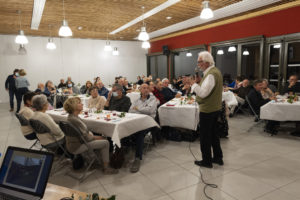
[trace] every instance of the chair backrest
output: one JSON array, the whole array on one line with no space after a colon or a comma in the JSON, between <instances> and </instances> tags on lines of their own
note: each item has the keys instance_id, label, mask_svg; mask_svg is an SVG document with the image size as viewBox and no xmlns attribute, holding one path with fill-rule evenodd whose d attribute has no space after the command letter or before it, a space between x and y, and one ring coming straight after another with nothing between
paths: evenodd
<instances>
[{"instance_id":1,"label":"chair backrest","mask_svg":"<svg viewBox=\"0 0 300 200\"><path fill-rule=\"evenodd\" d=\"M254 115L257 120L260 120L259 115L260 114L256 113L255 109L254 109L250 100L247 95L245 98L248 105L249 105L250 109Z\"/></svg>"},{"instance_id":2,"label":"chair backrest","mask_svg":"<svg viewBox=\"0 0 300 200\"><path fill-rule=\"evenodd\" d=\"M41 134L49 133L51 132L49 128L43 123L38 120L32 119L30 119L29 122L31 126L34 130L36 133Z\"/></svg>"},{"instance_id":3,"label":"chair backrest","mask_svg":"<svg viewBox=\"0 0 300 200\"><path fill-rule=\"evenodd\" d=\"M64 121L60 121L59 124L60 127L65 134L66 136L71 137L77 137L79 139L81 143L85 143L85 141L81 132L81 131L69 122Z\"/></svg>"},{"instance_id":4,"label":"chair backrest","mask_svg":"<svg viewBox=\"0 0 300 200\"><path fill-rule=\"evenodd\" d=\"M19 121L22 127L23 126L29 126L29 122L23 115L16 113L15 115Z\"/></svg>"}]
</instances>

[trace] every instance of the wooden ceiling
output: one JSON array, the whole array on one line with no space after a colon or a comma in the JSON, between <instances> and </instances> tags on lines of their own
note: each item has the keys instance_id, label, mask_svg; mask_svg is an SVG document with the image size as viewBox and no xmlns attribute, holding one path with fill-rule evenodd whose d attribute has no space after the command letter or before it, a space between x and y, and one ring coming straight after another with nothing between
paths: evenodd
<instances>
[{"instance_id":1,"label":"wooden ceiling","mask_svg":"<svg viewBox=\"0 0 300 200\"><path fill-rule=\"evenodd\" d=\"M167 0L65 0L65 8L66 18L73 33L73 38L87 38L106 39L108 33L120 27L134 19L142 15L142 11L141 7L144 6L146 12L158 6ZM22 27L26 35L43 36L49 36L49 25L52 25L52 36L58 37L58 31L63 18L62 5L62 0L46 0L45 6L41 22L38 30L31 30L30 27L34 0L0 0L0 34L17 34L19 29L19 18L16 10L21 10ZM150 17L145 20L147 27L147 32L152 32L171 25L200 15L202 8L202 0L181 0L180 2ZM133 40L138 34L137 30L142 26L142 21L114 35L109 35L109 39L124 40ZM242 0L210 0L210 7L214 10L240 1ZM168 20L165 18L170 15L172 19ZM83 30L77 30L80 25Z\"/></svg>"}]
</instances>

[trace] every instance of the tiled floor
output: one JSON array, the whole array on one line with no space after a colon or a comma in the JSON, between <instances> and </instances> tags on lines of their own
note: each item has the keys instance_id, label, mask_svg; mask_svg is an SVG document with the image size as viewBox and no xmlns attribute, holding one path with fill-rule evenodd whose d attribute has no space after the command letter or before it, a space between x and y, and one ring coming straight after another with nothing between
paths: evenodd
<instances>
[{"instance_id":1,"label":"tiled floor","mask_svg":"<svg viewBox=\"0 0 300 200\"><path fill-rule=\"evenodd\" d=\"M205 180L218 185L217 189L208 188L207 193L216 200L246 200L250 199L265 200L293 200L300 199L300 138L289 136L287 132L280 131L278 135L271 137L263 132L262 125L251 127L254 125L253 118L245 116L240 116L229 119L230 126L229 139L222 139L222 145L225 165L221 167L214 165L214 169L201 169ZM119 174L115 175L103 175L100 170L93 176L91 176L81 184L70 177L64 175L63 171L51 177L49 182L87 192L97 192L104 197L113 194L117 194L117 200L191 200L206 199L203 193L203 184L200 179L200 175L199 168L193 165L193 158L188 149L189 143L185 142L178 143L176 142L165 141L148 152L143 161L140 172L133 174L129 172L128 168L122 168ZM0 152L4 153L5 149L9 145L28 147L33 143L25 140L20 131L19 124L13 113L8 113L8 104L0 104ZM198 158L200 158L199 146L199 140L191 144L191 148Z\"/></svg>"}]
</instances>

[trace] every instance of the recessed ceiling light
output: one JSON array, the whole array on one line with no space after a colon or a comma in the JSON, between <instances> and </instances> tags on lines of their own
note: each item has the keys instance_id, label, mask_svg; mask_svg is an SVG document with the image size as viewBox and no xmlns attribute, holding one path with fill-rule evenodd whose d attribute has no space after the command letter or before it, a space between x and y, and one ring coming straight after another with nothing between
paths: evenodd
<instances>
[{"instance_id":1,"label":"recessed ceiling light","mask_svg":"<svg viewBox=\"0 0 300 200\"><path fill-rule=\"evenodd\" d=\"M78 30L82 30L83 27L82 26L78 26L77 28Z\"/></svg>"},{"instance_id":2,"label":"recessed ceiling light","mask_svg":"<svg viewBox=\"0 0 300 200\"><path fill-rule=\"evenodd\" d=\"M140 29L136 29L136 32L140 32Z\"/></svg>"},{"instance_id":3,"label":"recessed ceiling light","mask_svg":"<svg viewBox=\"0 0 300 200\"><path fill-rule=\"evenodd\" d=\"M120 39L121 39L125 38L121 36Z\"/></svg>"},{"instance_id":4,"label":"recessed ceiling light","mask_svg":"<svg viewBox=\"0 0 300 200\"><path fill-rule=\"evenodd\" d=\"M173 18L171 16L167 16L166 19L169 20Z\"/></svg>"}]
</instances>

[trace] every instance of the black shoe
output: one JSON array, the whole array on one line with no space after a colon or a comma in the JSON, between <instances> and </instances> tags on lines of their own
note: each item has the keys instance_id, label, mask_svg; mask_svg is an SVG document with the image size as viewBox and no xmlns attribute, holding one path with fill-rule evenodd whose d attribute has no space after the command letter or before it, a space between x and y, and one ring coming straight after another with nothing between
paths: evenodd
<instances>
[{"instance_id":1,"label":"black shoe","mask_svg":"<svg viewBox=\"0 0 300 200\"><path fill-rule=\"evenodd\" d=\"M214 163L221 165L221 166L225 164L224 163L222 159L217 159L213 158L212 161Z\"/></svg>"},{"instance_id":2,"label":"black shoe","mask_svg":"<svg viewBox=\"0 0 300 200\"><path fill-rule=\"evenodd\" d=\"M266 129L265 131L270 134L273 135L277 135L278 131L276 129L270 130L271 129Z\"/></svg>"},{"instance_id":3,"label":"black shoe","mask_svg":"<svg viewBox=\"0 0 300 200\"><path fill-rule=\"evenodd\" d=\"M212 168L213 167L212 164L205 163L203 160L199 161L195 160L197 161L194 161L194 164L200 166L201 167Z\"/></svg>"}]
</instances>

